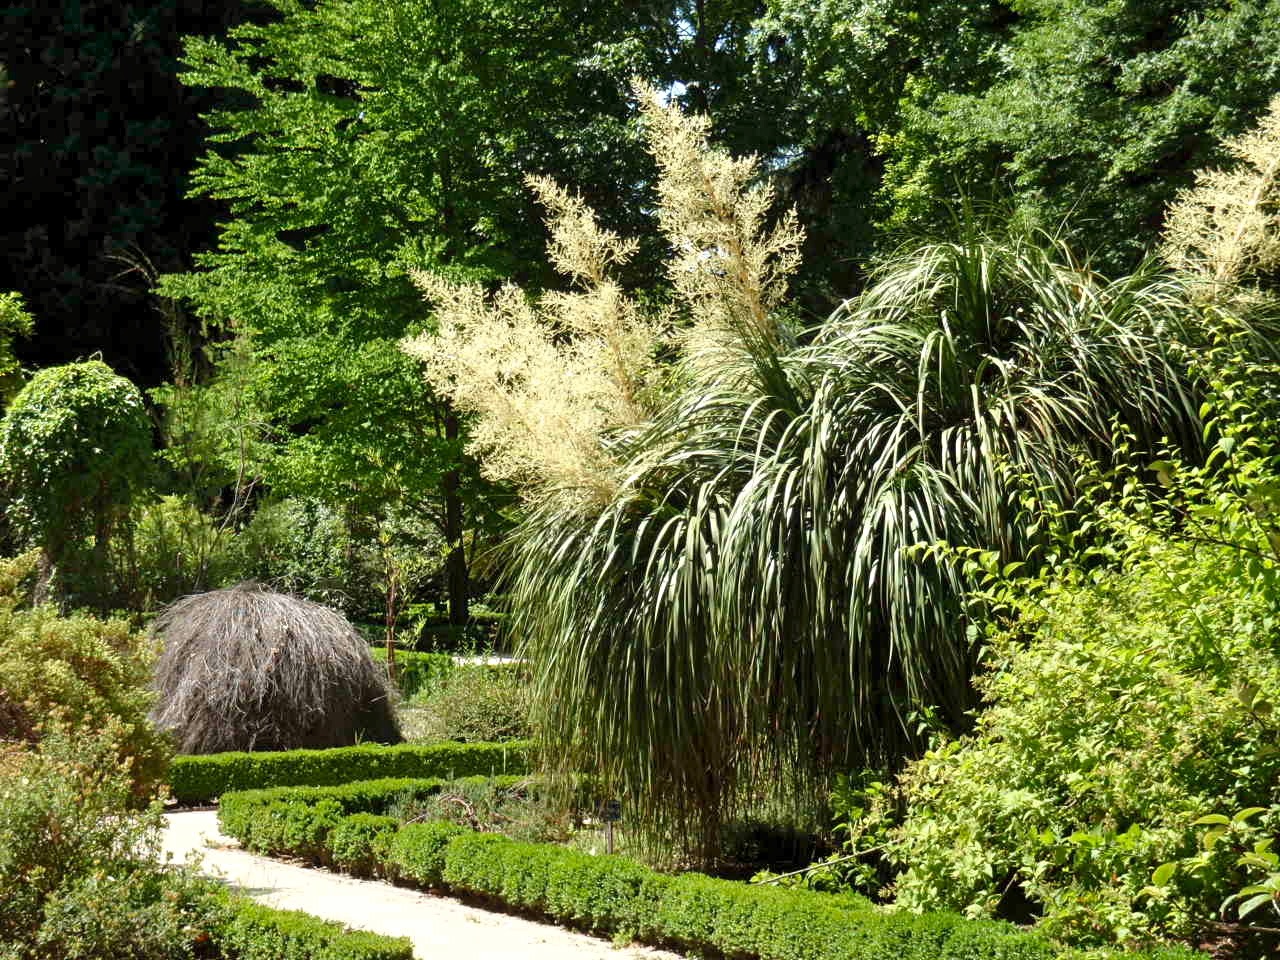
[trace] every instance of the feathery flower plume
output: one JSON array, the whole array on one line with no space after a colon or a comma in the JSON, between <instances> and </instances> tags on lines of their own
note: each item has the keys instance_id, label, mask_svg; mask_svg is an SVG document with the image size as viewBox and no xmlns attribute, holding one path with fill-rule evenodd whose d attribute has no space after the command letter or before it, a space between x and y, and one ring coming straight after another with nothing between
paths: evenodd
<instances>
[{"instance_id":1,"label":"feathery flower plume","mask_svg":"<svg viewBox=\"0 0 1280 960\"><path fill-rule=\"evenodd\" d=\"M1215 290L1254 282L1280 270L1280 96L1276 97L1256 128L1226 142L1225 148L1235 162L1229 169L1200 171L1193 187L1181 192L1168 214L1162 250L1163 258L1174 268L1204 277Z\"/></svg>"}]
</instances>

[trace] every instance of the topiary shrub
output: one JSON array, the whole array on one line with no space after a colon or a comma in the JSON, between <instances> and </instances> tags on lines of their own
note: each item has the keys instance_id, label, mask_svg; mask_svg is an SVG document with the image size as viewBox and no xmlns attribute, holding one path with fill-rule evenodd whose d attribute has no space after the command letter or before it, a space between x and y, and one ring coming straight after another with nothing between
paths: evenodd
<instances>
[{"instance_id":1,"label":"topiary shrub","mask_svg":"<svg viewBox=\"0 0 1280 960\"><path fill-rule=\"evenodd\" d=\"M328 858L332 864L342 870L357 876L372 876L381 874L388 855L391 842L399 826L399 821L393 817L369 813L357 813L342 818L333 826L328 839Z\"/></svg>"},{"instance_id":2,"label":"topiary shrub","mask_svg":"<svg viewBox=\"0 0 1280 960\"><path fill-rule=\"evenodd\" d=\"M83 603L105 609L111 606L108 550L112 537L126 517L134 495L146 484L152 457L151 426L138 388L98 360L40 370L13 399L0 426L0 476L9 494L8 519L18 534L44 551L46 566L42 587L53 590L70 604Z\"/></svg>"},{"instance_id":3,"label":"topiary shrub","mask_svg":"<svg viewBox=\"0 0 1280 960\"><path fill-rule=\"evenodd\" d=\"M156 671L157 706L155 716L158 727L171 733L184 754L345 746L364 740L395 742L400 739L391 690L385 670L374 662L362 637L340 614L321 605L249 584L187 597L165 608L152 627L164 647Z\"/></svg>"}]
</instances>

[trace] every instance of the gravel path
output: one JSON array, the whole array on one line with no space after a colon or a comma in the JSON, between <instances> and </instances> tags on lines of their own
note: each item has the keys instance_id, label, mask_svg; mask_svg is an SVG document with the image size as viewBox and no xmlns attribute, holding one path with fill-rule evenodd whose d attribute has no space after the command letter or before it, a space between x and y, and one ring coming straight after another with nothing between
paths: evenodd
<instances>
[{"instance_id":1,"label":"gravel path","mask_svg":"<svg viewBox=\"0 0 1280 960\"><path fill-rule=\"evenodd\" d=\"M204 871L222 877L260 901L281 908L304 910L314 915L383 934L411 938L417 958L457 957L469 960L509 960L513 957L546 960L681 960L676 954L643 947L615 948L612 943L552 925L475 908L446 897L431 895L375 881L359 880L323 870L312 869L250 854L219 832L215 811L191 811L168 814L163 849L181 862L194 852L202 855Z\"/></svg>"}]
</instances>

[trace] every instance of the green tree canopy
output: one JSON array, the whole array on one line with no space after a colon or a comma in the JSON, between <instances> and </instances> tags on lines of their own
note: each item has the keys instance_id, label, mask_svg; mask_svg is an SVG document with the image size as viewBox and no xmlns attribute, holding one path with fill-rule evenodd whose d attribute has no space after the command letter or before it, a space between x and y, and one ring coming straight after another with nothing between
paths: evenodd
<instances>
[{"instance_id":1,"label":"green tree canopy","mask_svg":"<svg viewBox=\"0 0 1280 960\"><path fill-rule=\"evenodd\" d=\"M426 324L427 313L406 274L411 267L443 267L481 280L546 278L539 254L543 237L521 179L528 171L571 171L575 180L607 197L616 183L640 183L629 167L624 97L605 71L583 65L593 42L607 33L620 14L614 6L481 0L431 5L415 0L326 0L313 6L277 0L278 19L233 30L228 40L189 40L184 79L189 85L234 90L248 106L211 113L213 147L194 173L197 192L230 202L233 218L223 226L219 249L199 256L200 272L166 278L163 291L192 303L200 314L254 340L259 405L276 427L277 446L266 479L277 486L371 509L402 499L433 515L454 551L450 572L455 619L465 617L466 568L461 550L463 525L475 518L482 491L460 454L458 418L423 390L416 363L396 349L398 339Z\"/></svg>"}]
</instances>

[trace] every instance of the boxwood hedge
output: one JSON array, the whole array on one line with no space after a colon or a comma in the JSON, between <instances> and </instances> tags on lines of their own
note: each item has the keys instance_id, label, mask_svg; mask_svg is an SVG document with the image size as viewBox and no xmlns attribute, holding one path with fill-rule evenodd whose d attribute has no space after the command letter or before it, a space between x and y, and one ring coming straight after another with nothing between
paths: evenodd
<instances>
[{"instance_id":1,"label":"boxwood hedge","mask_svg":"<svg viewBox=\"0 0 1280 960\"><path fill-rule=\"evenodd\" d=\"M353 864L362 872L483 899L607 935L673 946L689 952L765 960L1051 960L1063 954L1045 937L998 921L970 921L956 914L888 913L860 898L721 880L698 874L664 875L623 857L594 855L553 845L523 843L445 823L395 825L376 811L394 781L337 788L264 791L223 797L223 829L247 844L337 865ZM1159 951L1160 960L1188 957L1180 950ZM434 785L422 781L415 789L428 790Z\"/></svg>"},{"instance_id":2,"label":"boxwood hedge","mask_svg":"<svg viewBox=\"0 0 1280 960\"><path fill-rule=\"evenodd\" d=\"M414 960L412 945L408 938L395 938L346 928L341 924L323 920L301 912L275 909L238 897L230 900L228 909L216 929L211 931L211 938L220 955L237 960Z\"/></svg>"},{"instance_id":3,"label":"boxwood hedge","mask_svg":"<svg viewBox=\"0 0 1280 960\"><path fill-rule=\"evenodd\" d=\"M456 778L476 775L521 774L529 769L531 745L523 740L503 743L445 743L426 745L405 744L388 746L374 744L326 749L252 753L234 752L197 756L187 755L175 757L169 769L169 784L174 799L181 805L205 804L227 792L288 785L332 785L378 778Z\"/></svg>"}]
</instances>

